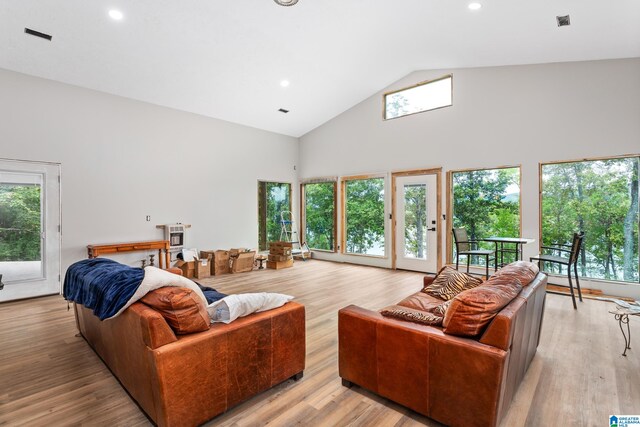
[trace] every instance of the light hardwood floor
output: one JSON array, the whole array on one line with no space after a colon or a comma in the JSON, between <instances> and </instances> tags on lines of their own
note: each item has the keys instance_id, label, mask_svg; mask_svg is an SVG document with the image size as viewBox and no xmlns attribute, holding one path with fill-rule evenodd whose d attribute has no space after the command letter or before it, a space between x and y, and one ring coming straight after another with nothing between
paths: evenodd
<instances>
[{"instance_id":1,"label":"light hardwood floor","mask_svg":"<svg viewBox=\"0 0 640 427\"><path fill-rule=\"evenodd\" d=\"M355 386L351 389L343 388L337 373L337 309L353 303L371 309L382 308L421 288L422 274L310 260L306 262L296 262L294 268L283 270L263 270L202 280L206 284L226 293L261 291L281 292L293 295L307 307L307 356L304 377L300 382L288 381L243 403L209 422L210 426L248 426L261 425L288 426L296 424L315 426L385 426L440 425L435 422ZM0 304L0 425L24 426L79 425L132 426L151 424L82 338L77 337L73 313L60 295L31 300ZM606 426L609 414L640 414L640 344L635 344L625 357L621 356L623 341L617 323L608 312L614 304L586 299L575 312L568 297L548 294L540 348L501 426ZM640 343L640 319L634 318L630 323L636 342Z\"/></svg>"}]
</instances>

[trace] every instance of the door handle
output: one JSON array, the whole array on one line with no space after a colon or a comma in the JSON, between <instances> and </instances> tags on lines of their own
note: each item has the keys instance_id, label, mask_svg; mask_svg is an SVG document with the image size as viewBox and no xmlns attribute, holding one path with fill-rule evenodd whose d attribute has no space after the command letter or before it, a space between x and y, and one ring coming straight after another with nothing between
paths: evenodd
<instances>
[{"instance_id":1,"label":"door handle","mask_svg":"<svg viewBox=\"0 0 640 427\"><path fill-rule=\"evenodd\" d=\"M431 227L433 228L427 228L427 231L436 231L436 227Z\"/></svg>"}]
</instances>

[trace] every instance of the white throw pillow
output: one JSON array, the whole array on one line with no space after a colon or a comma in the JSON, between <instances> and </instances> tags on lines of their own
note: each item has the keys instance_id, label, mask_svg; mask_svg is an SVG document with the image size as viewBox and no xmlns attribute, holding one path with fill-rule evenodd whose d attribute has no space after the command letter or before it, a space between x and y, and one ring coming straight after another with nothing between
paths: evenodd
<instances>
[{"instance_id":1,"label":"white throw pillow","mask_svg":"<svg viewBox=\"0 0 640 427\"><path fill-rule=\"evenodd\" d=\"M156 289L168 286L189 288L195 292L202 300L205 306L208 303L201 289L191 280L187 278L153 266L147 266L144 270L144 278L137 290L127 302L115 315L109 318L116 317L132 304L140 299L148 293Z\"/></svg>"},{"instance_id":2,"label":"white throw pillow","mask_svg":"<svg viewBox=\"0 0 640 427\"><path fill-rule=\"evenodd\" d=\"M255 312L265 311L279 307L292 300L294 297L289 295L274 293L266 293L250 293L229 295L207 306L207 310L212 322L230 323L239 317L245 316Z\"/></svg>"}]
</instances>

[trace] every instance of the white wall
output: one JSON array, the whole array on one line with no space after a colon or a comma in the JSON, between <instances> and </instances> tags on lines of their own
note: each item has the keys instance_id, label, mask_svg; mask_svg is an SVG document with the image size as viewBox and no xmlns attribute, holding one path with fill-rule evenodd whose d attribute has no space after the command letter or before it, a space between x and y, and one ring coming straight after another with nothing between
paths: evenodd
<instances>
[{"instance_id":1,"label":"white wall","mask_svg":"<svg viewBox=\"0 0 640 427\"><path fill-rule=\"evenodd\" d=\"M0 158L62 163L62 180L63 274L68 265L86 256L86 244L162 239L162 231L155 228L156 224L179 222L193 225L187 236L187 245L203 249L257 246L257 180L262 179L297 184L298 139L226 122L0 69ZM126 257L130 263L145 256L143 252ZM151 222L146 222L145 215L151 215Z\"/></svg>"},{"instance_id":2,"label":"white wall","mask_svg":"<svg viewBox=\"0 0 640 427\"><path fill-rule=\"evenodd\" d=\"M441 167L443 172L454 169L492 167L507 165L522 165L522 232L524 237L538 238L538 162L640 153L640 58L633 59L467 69L421 71L413 73L300 138L300 180L320 176L348 175ZM453 72L454 95L452 107L387 121L382 120L382 93L441 76ZM319 254L319 257L352 262L361 262L390 267L391 259L370 259L337 254ZM640 286L626 286L618 295L630 292L640 297ZM525 246L524 259L538 252L536 244ZM595 282L584 285L595 288L607 287ZM386 241L390 241L388 223ZM443 197L443 214L447 206Z\"/></svg>"}]
</instances>

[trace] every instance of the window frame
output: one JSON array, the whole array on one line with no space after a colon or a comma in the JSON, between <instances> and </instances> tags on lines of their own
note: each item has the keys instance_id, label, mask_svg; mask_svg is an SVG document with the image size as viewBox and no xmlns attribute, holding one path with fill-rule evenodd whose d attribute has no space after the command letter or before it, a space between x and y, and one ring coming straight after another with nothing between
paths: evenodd
<instances>
[{"instance_id":1,"label":"window frame","mask_svg":"<svg viewBox=\"0 0 640 427\"><path fill-rule=\"evenodd\" d=\"M422 81L413 85L390 91L383 93L382 100L382 117L383 121L392 120L414 115L446 108L453 106L453 90L454 86L453 81L453 72L439 77L434 79ZM405 114L400 116L387 118L387 96L419 87L434 83L443 80L451 78L451 104L426 110L418 111L411 113Z\"/></svg>"},{"instance_id":2,"label":"window frame","mask_svg":"<svg viewBox=\"0 0 640 427\"><path fill-rule=\"evenodd\" d=\"M632 158L636 157L640 159L640 153L636 154L627 154L612 156L603 156L584 158L564 160L542 161L538 163L538 252L542 254L542 213L543 183L543 166L549 165L575 163L597 161L601 161L621 159ZM624 285L636 285L640 282L629 282L621 280L613 280L609 279L585 276L581 276L584 280L596 282L600 282ZM563 274L546 273L553 277L564 277L566 276ZM640 267L640 256L639 258L639 269Z\"/></svg>"},{"instance_id":3,"label":"window frame","mask_svg":"<svg viewBox=\"0 0 640 427\"><path fill-rule=\"evenodd\" d=\"M519 195L519 237L522 237L522 164L516 164L514 165L504 165L493 167L483 167L448 170L447 173L447 186L446 191L447 195L446 232L446 264L453 264L453 240L452 233L449 231L453 229L453 175L457 173L488 170L507 169L517 168L519 171L519 177L518 184L520 188Z\"/></svg>"},{"instance_id":4,"label":"window frame","mask_svg":"<svg viewBox=\"0 0 640 427\"><path fill-rule=\"evenodd\" d=\"M312 184L333 183L333 193L334 197L333 204L333 236L334 246L333 250L320 249L309 247L310 250L314 251L330 253L336 253L340 244L337 231L338 227L338 178L317 178L306 180L300 183L300 216L301 220L300 225L301 241L307 243L306 228L306 201L305 186L308 184Z\"/></svg>"},{"instance_id":5,"label":"window frame","mask_svg":"<svg viewBox=\"0 0 640 427\"><path fill-rule=\"evenodd\" d=\"M386 238L387 232L387 178L387 174L383 173L378 174L371 174L344 176L340 176L340 217L341 221L340 228L340 253L344 255L363 257L382 259L388 259ZM363 180L368 179L383 179L385 194L385 200L383 200L384 210L384 235L385 239L384 246L384 255L373 255L353 253L346 251L346 231L347 227L346 216L346 181Z\"/></svg>"}]
</instances>

